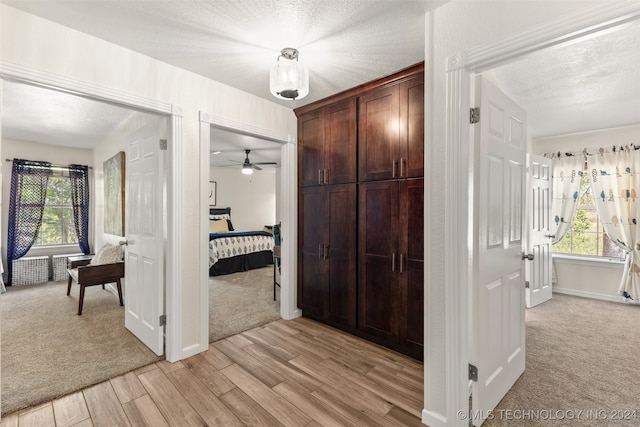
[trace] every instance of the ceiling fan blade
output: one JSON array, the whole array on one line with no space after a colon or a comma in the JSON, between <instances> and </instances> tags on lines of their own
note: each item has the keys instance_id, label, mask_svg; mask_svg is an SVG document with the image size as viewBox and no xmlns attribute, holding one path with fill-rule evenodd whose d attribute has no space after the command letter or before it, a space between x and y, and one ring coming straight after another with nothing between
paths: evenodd
<instances>
[{"instance_id":1,"label":"ceiling fan blade","mask_svg":"<svg viewBox=\"0 0 640 427\"><path fill-rule=\"evenodd\" d=\"M252 164L253 169L258 170L262 170L262 168L261 168L255 164Z\"/></svg>"},{"instance_id":2,"label":"ceiling fan blade","mask_svg":"<svg viewBox=\"0 0 640 427\"><path fill-rule=\"evenodd\" d=\"M276 165L279 163L275 162L256 162L252 164L256 165Z\"/></svg>"}]
</instances>

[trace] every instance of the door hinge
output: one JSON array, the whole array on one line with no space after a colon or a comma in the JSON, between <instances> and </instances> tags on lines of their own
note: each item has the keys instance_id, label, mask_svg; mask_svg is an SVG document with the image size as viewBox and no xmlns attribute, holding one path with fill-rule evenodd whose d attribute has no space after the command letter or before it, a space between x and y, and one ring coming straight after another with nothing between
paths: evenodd
<instances>
[{"instance_id":1,"label":"door hinge","mask_svg":"<svg viewBox=\"0 0 640 427\"><path fill-rule=\"evenodd\" d=\"M167 149L167 139L161 139L160 138L159 143L160 150L166 151Z\"/></svg>"},{"instance_id":2,"label":"door hinge","mask_svg":"<svg viewBox=\"0 0 640 427\"><path fill-rule=\"evenodd\" d=\"M480 107L470 108L470 123L473 124L478 123L480 120Z\"/></svg>"},{"instance_id":3,"label":"door hinge","mask_svg":"<svg viewBox=\"0 0 640 427\"><path fill-rule=\"evenodd\" d=\"M477 367L471 364L469 364L469 379L475 382L479 381L478 380L478 371Z\"/></svg>"},{"instance_id":4,"label":"door hinge","mask_svg":"<svg viewBox=\"0 0 640 427\"><path fill-rule=\"evenodd\" d=\"M160 315L159 318L159 326L166 326L166 315Z\"/></svg>"},{"instance_id":5,"label":"door hinge","mask_svg":"<svg viewBox=\"0 0 640 427\"><path fill-rule=\"evenodd\" d=\"M529 281L525 281L525 288L528 289L530 288L530 283Z\"/></svg>"}]
</instances>

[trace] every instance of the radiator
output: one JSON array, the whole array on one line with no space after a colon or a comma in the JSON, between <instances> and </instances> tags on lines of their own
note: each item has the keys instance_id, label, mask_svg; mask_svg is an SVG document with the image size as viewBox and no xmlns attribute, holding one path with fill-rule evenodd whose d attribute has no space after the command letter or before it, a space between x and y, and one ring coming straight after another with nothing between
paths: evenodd
<instances>
[{"instance_id":1,"label":"radiator","mask_svg":"<svg viewBox=\"0 0 640 427\"><path fill-rule=\"evenodd\" d=\"M72 254L52 255L53 281L60 281L68 279L67 267L68 263L68 258L72 256L78 256L83 254L81 253Z\"/></svg>"},{"instance_id":2,"label":"radiator","mask_svg":"<svg viewBox=\"0 0 640 427\"><path fill-rule=\"evenodd\" d=\"M39 256L37 257L25 257L12 261L12 285L17 286L45 283L48 281L49 273L49 256Z\"/></svg>"}]
</instances>

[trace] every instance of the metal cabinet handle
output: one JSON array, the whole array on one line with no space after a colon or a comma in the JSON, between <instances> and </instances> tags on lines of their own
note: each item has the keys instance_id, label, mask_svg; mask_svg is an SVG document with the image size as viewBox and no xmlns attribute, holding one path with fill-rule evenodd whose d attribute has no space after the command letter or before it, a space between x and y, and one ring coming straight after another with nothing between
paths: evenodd
<instances>
[{"instance_id":1,"label":"metal cabinet handle","mask_svg":"<svg viewBox=\"0 0 640 427\"><path fill-rule=\"evenodd\" d=\"M397 177L397 160L393 160L392 165L392 177L395 178Z\"/></svg>"},{"instance_id":2,"label":"metal cabinet handle","mask_svg":"<svg viewBox=\"0 0 640 427\"><path fill-rule=\"evenodd\" d=\"M328 259L329 257L329 247L328 245L324 245L323 256L324 259Z\"/></svg>"},{"instance_id":3,"label":"metal cabinet handle","mask_svg":"<svg viewBox=\"0 0 640 427\"><path fill-rule=\"evenodd\" d=\"M525 254L523 251L522 256L522 260L527 260L531 261L534 260L534 254Z\"/></svg>"},{"instance_id":4,"label":"metal cabinet handle","mask_svg":"<svg viewBox=\"0 0 640 427\"><path fill-rule=\"evenodd\" d=\"M403 266L404 260L403 262L404 255L402 254L400 254L399 265L399 272L402 273L404 272Z\"/></svg>"},{"instance_id":5,"label":"metal cabinet handle","mask_svg":"<svg viewBox=\"0 0 640 427\"><path fill-rule=\"evenodd\" d=\"M392 272L395 272L396 270L396 254L394 253L392 253Z\"/></svg>"},{"instance_id":6,"label":"metal cabinet handle","mask_svg":"<svg viewBox=\"0 0 640 427\"><path fill-rule=\"evenodd\" d=\"M405 163L404 159L400 158L400 177L401 179L404 175L404 163Z\"/></svg>"},{"instance_id":7,"label":"metal cabinet handle","mask_svg":"<svg viewBox=\"0 0 640 427\"><path fill-rule=\"evenodd\" d=\"M324 176L323 183L325 184L329 184L328 173L328 169L327 169L322 170L324 171L323 176Z\"/></svg>"},{"instance_id":8,"label":"metal cabinet handle","mask_svg":"<svg viewBox=\"0 0 640 427\"><path fill-rule=\"evenodd\" d=\"M319 243L318 248L318 259L322 259L323 255L323 244L321 243Z\"/></svg>"},{"instance_id":9,"label":"metal cabinet handle","mask_svg":"<svg viewBox=\"0 0 640 427\"><path fill-rule=\"evenodd\" d=\"M322 169L319 169L318 172L318 184L321 185L322 185L323 181L323 176Z\"/></svg>"}]
</instances>

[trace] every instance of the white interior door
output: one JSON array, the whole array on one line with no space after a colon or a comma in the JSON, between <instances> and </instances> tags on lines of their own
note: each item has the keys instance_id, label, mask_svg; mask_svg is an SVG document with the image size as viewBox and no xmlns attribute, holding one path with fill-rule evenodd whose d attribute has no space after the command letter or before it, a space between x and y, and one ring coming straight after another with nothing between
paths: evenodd
<instances>
[{"instance_id":1,"label":"white interior door","mask_svg":"<svg viewBox=\"0 0 640 427\"><path fill-rule=\"evenodd\" d=\"M528 154L528 167L530 179L529 196L529 230L528 238L529 254L533 255L533 259L527 261L527 280L528 286L525 291L526 308L530 308L540 304L552 298L552 272L551 267L552 257L551 252L552 238L550 234L551 202L551 178L552 160L541 156Z\"/></svg>"},{"instance_id":2,"label":"white interior door","mask_svg":"<svg viewBox=\"0 0 640 427\"><path fill-rule=\"evenodd\" d=\"M163 354L164 340L164 331L159 318L164 314L163 269L163 188L164 166L163 152L159 146L159 120L154 122L130 134L127 140L126 165L126 209L125 232L127 243L125 269L125 326L159 356Z\"/></svg>"},{"instance_id":3,"label":"white interior door","mask_svg":"<svg viewBox=\"0 0 640 427\"><path fill-rule=\"evenodd\" d=\"M476 79L476 98L480 106L480 123L475 125L475 145L478 151L477 163L475 216L478 220L476 237L477 253L472 302L472 346L471 363L477 367L478 376L472 387L472 408L475 414L488 415L525 370L525 320L523 243L525 194L526 114L522 109L481 76ZM481 425L484 419L475 419L474 425Z\"/></svg>"}]
</instances>

